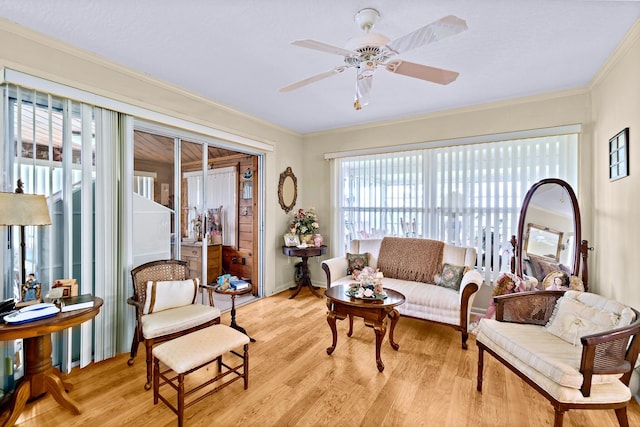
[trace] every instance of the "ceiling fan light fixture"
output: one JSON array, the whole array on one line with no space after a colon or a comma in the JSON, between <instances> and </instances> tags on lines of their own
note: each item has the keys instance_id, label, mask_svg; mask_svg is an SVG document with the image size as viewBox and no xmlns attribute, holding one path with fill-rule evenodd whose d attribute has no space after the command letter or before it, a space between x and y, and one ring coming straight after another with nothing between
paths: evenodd
<instances>
[{"instance_id":1,"label":"ceiling fan light fixture","mask_svg":"<svg viewBox=\"0 0 640 427\"><path fill-rule=\"evenodd\" d=\"M373 32L369 32L352 38L346 43L345 47L347 50L358 51L365 48L370 47L375 47L377 48L386 44L391 40L382 34Z\"/></svg>"},{"instance_id":2,"label":"ceiling fan light fixture","mask_svg":"<svg viewBox=\"0 0 640 427\"><path fill-rule=\"evenodd\" d=\"M364 8L359 11L355 14L354 19L359 28L360 28L367 33L372 30L374 26L378 20L380 16L379 12L375 9L371 8Z\"/></svg>"},{"instance_id":3,"label":"ceiling fan light fixture","mask_svg":"<svg viewBox=\"0 0 640 427\"><path fill-rule=\"evenodd\" d=\"M376 69L376 64L374 61L371 60L360 63L358 70L358 74L359 78L370 77L372 77Z\"/></svg>"}]
</instances>

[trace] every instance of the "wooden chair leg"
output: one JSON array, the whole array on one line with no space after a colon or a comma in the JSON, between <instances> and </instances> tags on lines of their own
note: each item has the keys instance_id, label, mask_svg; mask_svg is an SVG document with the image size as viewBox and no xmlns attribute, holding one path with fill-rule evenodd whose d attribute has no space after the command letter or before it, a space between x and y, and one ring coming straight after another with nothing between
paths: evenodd
<instances>
[{"instance_id":1,"label":"wooden chair leg","mask_svg":"<svg viewBox=\"0 0 640 427\"><path fill-rule=\"evenodd\" d=\"M178 376L178 383L179 381L178 388L178 423L179 427L183 427L184 409L184 382L185 374L181 372Z\"/></svg>"},{"instance_id":2,"label":"wooden chair leg","mask_svg":"<svg viewBox=\"0 0 640 427\"><path fill-rule=\"evenodd\" d=\"M153 355L152 357L153 351L153 340L145 340L146 355L146 359L147 377L146 379L145 390L150 390L152 386L152 377L153 379L152 371Z\"/></svg>"},{"instance_id":3,"label":"wooden chair leg","mask_svg":"<svg viewBox=\"0 0 640 427\"><path fill-rule=\"evenodd\" d=\"M620 426L621 427L628 427L629 425L627 415L627 410L626 406L622 408L619 408L615 410L617 419Z\"/></svg>"},{"instance_id":4,"label":"wooden chair leg","mask_svg":"<svg viewBox=\"0 0 640 427\"><path fill-rule=\"evenodd\" d=\"M467 342L468 336L468 332L464 330L462 332L461 330L462 348L466 350L468 347Z\"/></svg>"},{"instance_id":5,"label":"wooden chair leg","mask_svg":"<svg viewBox=\"0 0 640 427\"><path fill-rule=\"evenodd\" d=\"M249 348L248 344L245 344L244 347L243 361L244 363L243 367L244 389L248 389L249 371L249 359L248 348Z\"/></svg>"},{"instance_id":6,"label":"wooden chair leg","mask_svg":"<svg viewBox=\"0 0 640 427\"><path fill-rule=\"evenodd\" d=\"M134 331L131 347L130 353L130 357L127 363L128 363L129 366L133 366L134 360L137 355L139 344L140 343L139 334L137 327Z\"/></svg>"},{"instance_id":7,"label":"wooden chair leg","mask_svg":"<svg viewBox=\"0 0 640 427\"><path fill-rule=\"evenodd\" d=\"M554 408L554 427L562 427L563 423L563 419L564 411L562 411L556 408Z\"/></svg>"},{"instance_id":8,"label":"wooden chair leg","mask_svg":"<svg viewBox=\"0 0 640 427\"><path fill-rule=\"evenodd\" d=\"M153 382L154 404L154 405L158 403L159 397L158 399L159 391L159 382L160 372L159 363L159 359L158 359L154 357L153 360L154 360L153 364L154 364Z\"/></svg>"},{"instance_id":9,"label":"wooden chair leg","mask_svg":"<svg viewBox=\"0 0 640 427\"><path fill-rule=\"evenodd\" d=\"M483 362L484 350L482 346L478 346L478 356L477 377L477 390L478 392L482 392L483 375Z\"/></svg>"}]
</instances>

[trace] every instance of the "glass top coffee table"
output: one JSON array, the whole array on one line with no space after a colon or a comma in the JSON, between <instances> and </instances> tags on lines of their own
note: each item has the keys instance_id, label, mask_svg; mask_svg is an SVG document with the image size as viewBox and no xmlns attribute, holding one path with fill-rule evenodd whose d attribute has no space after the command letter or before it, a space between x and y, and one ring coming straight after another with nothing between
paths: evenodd
<instances>
[{"instance_id":1,"label":"glass top coffee table","mask_svg":"<svg viewBox=\"0 0 640 427\"><path fill-rule=\"evenodd\" d=\"M394 290L386 289L387 298L383 300L360 299L346 295L349 285L338 285L330 288L325 291L328 309L327 320L332 332L333 341L331 346L327 348L327 354L331 355L337 346L337 337L336 320L343 320L349 316L349 329L347 336L351 337L353 330L353 317L363 317L366 326L373 328L376 336L376 366L381 373L384 369L384 365L381 359L380 352L381 344L387 331L387 318L391 319L389 335L389 342L392 348L397 351L400 346L394 342L393 335L395 327L400 317L399 313L395 307L405 303L404 295Z\"/></svg>"}]
</instances>

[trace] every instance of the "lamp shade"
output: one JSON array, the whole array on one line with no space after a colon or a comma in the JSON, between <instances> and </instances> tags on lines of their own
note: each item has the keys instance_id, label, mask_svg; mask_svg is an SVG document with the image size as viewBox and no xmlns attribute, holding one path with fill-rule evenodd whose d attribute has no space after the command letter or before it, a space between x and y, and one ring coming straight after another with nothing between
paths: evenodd
<instances>
[{"instance_id":1,"label":"lamp shade","mask_svg":"<svg viewBox=\"0 0 640 427\"><path fill-rule=\"evenodd\" d=\"M46 198L42 195L0 192L0 225L9 226L13 225L20 226L47 225L51 224Z\"/></svg>"}]
</instances>

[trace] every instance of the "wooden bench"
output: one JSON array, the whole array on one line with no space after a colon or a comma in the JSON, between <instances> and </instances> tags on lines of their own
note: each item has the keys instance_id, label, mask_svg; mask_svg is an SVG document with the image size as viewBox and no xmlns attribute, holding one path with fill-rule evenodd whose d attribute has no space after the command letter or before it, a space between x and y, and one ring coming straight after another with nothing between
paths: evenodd
<instances>
[{"instance_id":1,"label":"wooden bench","mask_svg":"<svg viewBox=\"0 0 640 427\"><path fill-rule=\"evenodd\" d=\"M248 345L250 341L248 336L228 326L218 324L188 334L157 346L153 350L153 377L154 405L161 399L178 417L178 425L183 426L184 410L215 392L241 378L244 378L244 389L248 389ZM204 383L185 392L184 381L187 375L215 361L218 365L218 374ZM185 398L230 374L235 374L231 378L205 393L185 404ZM169 384L177 393L177 408L170 403L160 392L160 387ZM221 360L224 353L230 353L243 360L240 364L233 366L228 365ZM235 351L238 347L243 347L242 355ZM167 368L163 371L160 370L160 361ZM222 370L223 365L227 370Z\"/></svg>"}]
</instances>

